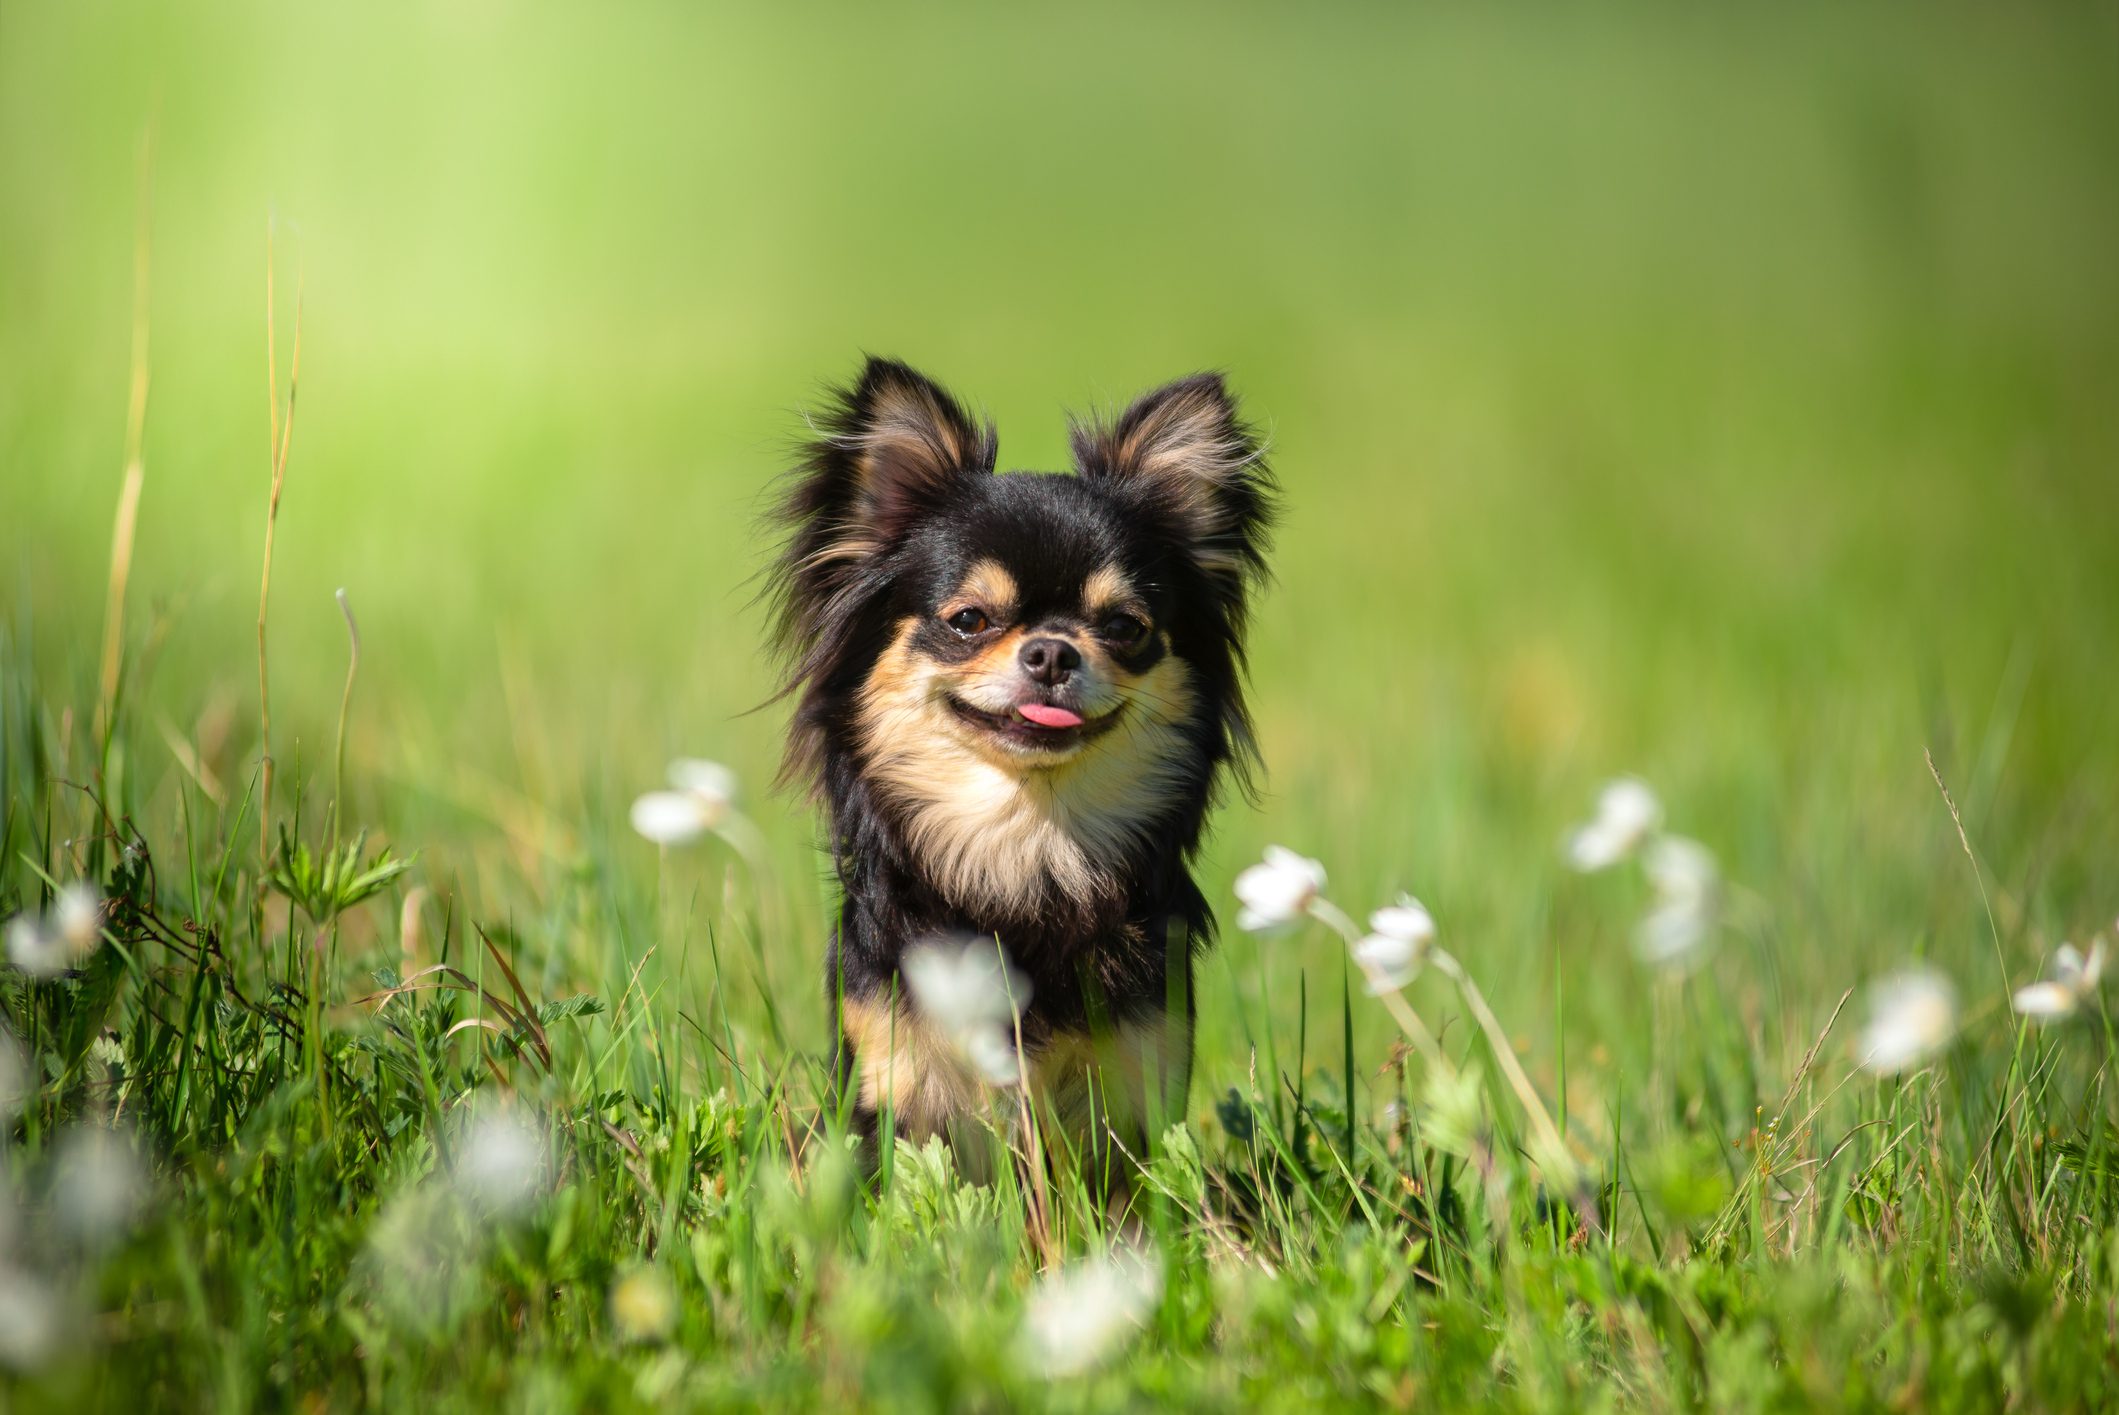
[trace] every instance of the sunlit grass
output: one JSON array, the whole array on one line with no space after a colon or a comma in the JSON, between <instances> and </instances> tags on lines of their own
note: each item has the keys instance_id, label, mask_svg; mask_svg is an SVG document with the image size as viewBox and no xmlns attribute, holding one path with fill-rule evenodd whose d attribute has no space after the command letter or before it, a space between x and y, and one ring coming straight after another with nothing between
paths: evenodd
<instances>
[{"instance_id":1,"label":"sunlit grass","mask_svg":"<svg viewBox=\"0 0 2119 1415\"><path fill-rule=\"evenodd\" d=\"M1706 22L1650 11L1520 26L1482 12L1166 12L1064 30L995 15L840 15L815 30L680 12L198 15L0 8L0 986L0 1405L562 1406L1471 1405L2094 1407L2113 1402L2107 1313L2119 1286L2110 1017L2099 961L2119 905L2119 609L2117 104L2105 16L1944 11L1920 24L1862 7ZM967 1154L887 1148L871 1173L830 1102L821 943L830 899L807 805L769 790L780 730L750 599L761 497L804 402L863 349L905 354L991 404L1007 465L1057 464L1061 412L1213 363L1268 428L1291 507L1252 647L1266 790L1223 806L1199 873L1224 930L1202 969L1191 1100L1142 1161L1129 1225L1076 1177L1029 1166L1020 1090L1003 1084ZM285 437L296 268L304 302L299 439ZM260 317L269 207L278 280L273 388ZM1248 878L1269 843L1322 865ZM1004 1081L991 1009L964 1028Z\"/></svg>"}]
</instances>

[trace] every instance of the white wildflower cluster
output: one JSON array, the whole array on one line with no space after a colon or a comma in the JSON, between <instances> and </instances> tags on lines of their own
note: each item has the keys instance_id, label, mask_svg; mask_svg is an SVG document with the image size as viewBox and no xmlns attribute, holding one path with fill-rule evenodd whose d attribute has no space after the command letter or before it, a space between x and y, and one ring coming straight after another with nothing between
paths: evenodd
<instances>
[{"instance_id":1,"label":"white wildflower cluster","mask_svg":"<svg viewBox=\"0 0 2119 1415\"><path fill-rule=\"evenodd\" d=\"M1607 783L1600 791L1592 820L1570 832L1565 843L1566 856L1576 869L1586 873L1608 869L1633 855L1661 826L1663 814L1660 801L1648 784L1634 777L1623 777Z\"/></svg>"},{"instance_id":2,"label":"white wildflower cluster","mask_svg":"<svg viewBox=\"0 0 2119 1415\"><path fill-rule=\"evenodd\" d=\"M1413 980L1426 960L1436 935L1436 925L1427 908L1409 894L1401 894L1397 902L1370 913L1368 933L1352 946L1352 957L1364 971L1371 996L1401 989Z\"/></svg>"},{"instance_id":3,"label":"white wildflower cluster","mask_svg":"<svg viewBox=\"0 0 2119 1415\"><path fill-rule=\"evenodd\" d=\"M1954 1038L1957 1028L1957 993L1946 975L1926 966L1907 969L1878 981L1869 993L1870 1018L1857 1040L1857 1060L1867 1069L1886 1075L1910 1070L1941 1052Z\"/></svg>"},{"instance_id":4,"label":"white wildflower cluster","mask_svg":"<svg viewBox=\"0 0 2119 1415\"><path fill-rule=\"evenodd\" d=\"M84 1121L56 1133L38 1179L22 1193L0 1179L0 1371L34 1372L51 1363L78 1336L81 1293L97 1253L124 1238L138 1222L150 1194L149 1170L138 1142L125 1129ZM0 1027L0 1057L21 1058L12 1038Z\"/></svg>"},{"instance_id":5,"label":"white wildflower cluster","mask_svg":"<svg viewBox=\"0 0 2119 1415\"><path fill-rule=\"evenodd\" d=\"M1163 1290L1163 1267L1158 1254L1144 1248L1120 1247L1042 1276L1026 1300L1019 1344L1024 1362L1044 1378L1059 1378L1088 1371L1118 1351L1125 1339L1145 1325L1160 1304Z\"/></svg>"},{"instance_id":6,"label":"white wildflower cluster","mask_svg":"<svg viewBox=\"0 0 2119 1415\"><path fill-rule=\"evenodd\" d=\"M1636 777L1621 777L1606 784L1599 793L1593 819L1568 833L1563 854L1574 868L1585 873L1601 871L1638 856L1653 894L1653 903L1636 927L1635 948L1638 958L1652 966L1686 972L1703 961L1719 914L1720 879L1714 854L1696 840L1663 831L1664 808L1651 787Z\"/></svg>"},{"instance_id":7,"label":"white wildflower cluster","mask_svg":"<svg viewBox=\"0 0 2119 1415\"><path fill-rule=\"evenodd\" d=\"M520 1214L532 1206L545 1187L546 1136L543 1128L517 1104L488 1103L477 1106L457 1141L451 1177L458 1194L483 1210L505 1216Z\"/></svg>"},{"instance_id":8,"label":"white wildflower cluster","mask_svg":"<svg viewBox=\"0 0 2119 1415\"><path fill-rule=\"evenodd\" d=\"M523 1102L479 1096L469 1106L452 1143L440 1148L440 1166L431 1178L408 1185L390 1197L368 1229L359 1266L392 1319L407 1327L432 1333L443 1328L475 1300L478 1268L497 1229L530 1213L550 1188L549 1131Z\"/></svg>"},{"instance_id":9,"label":"white wildflower cluster","mask_svg":"<svg viewBox=\"0 0 2119 1415\"><path fill-rule=\"evenodd\" d=\"M1240 872L1233 885L1240 905L1237 925L1248 932L1272 932L1301 921L1318 899L1327 879L1322 864L1276 844L1265 848L1263 861Z\"/></svg>"},{"instance_id":10,"label":"white wildflower cluster","mask_svg":"<svg viewBox=\"0 0 2119 1415\"><path fill-rule=\"evenodd\" d=\"M1957 993L1948 976L1925 964L1887 977L1871 987L1870 1018L1857 1043L1857 1059L1867 1069L1886 1075L1910 1070L1943 1052L1954 1038L1960 1025ZM2103 938L2094 939L2086 951L2064 942L2053 954L2050 975L2016 990L2011 999L2015 1012L2036 1023L2056 1023L2072 1017L2093 1005L2101 990L2108 949Z\"/></svg>"},{"instance_id":11,"label":"white wildflower cluster","mask_svg":"<svg viewBox=\"0 0 2119 1415\"><path fill-rule=\"evenodd\" d=\"M39 1272L0 1257L0 1368L26 1372L35 1370L47 1363L60 1347L66 1326L63 1311L66 1299L59 1289Z\"/></svg>"},{"instance_id":12,"label":"white wildflower cluster","mask_svg":"<svg viewBox=\"0 0 2119 1415\"><path fill-rule=\"evenodd\" d=\"M1321 863L1281 846L1268 846L1261 862L1242 871L1233 885L1242 905L1238 924L1256 933L1276 932L1306 917L1325 924L1343 937L1352 960L1364 974L1368 994L1377 998L1429 1062L1431 1120L1462 1135L1468 1149L1486 1131L1483 1087L1477 1070L1452 1063L1410 1002L1399 994L1429 964L1453 981L1486 1036L1504 1076L1532 1126L1531 1153L1549 1180L1564 1188L1576 1183L1580 1173L1560 1132L1515 1057L1512 1046L1475 983L1458 960L1437 944L1437 924L1427 907L1408 893L1370 914L1366 931L1323 894L1326 874ZM1449 1116L1440 1117L1434 1103L1438 1097L1448 1101Z\"/></svg>"},{"instance_id":13,"label":"white wildflower cluster","mask_svg":"<svg viewBox=\"0 0 2119 1415\"><path fill-rule=\"evenodd\" d=\"M1021 1068L1015 1045L1016 1021L1032 995L1029 979L1014 968L997 941L989 939L933 939L906 951L899 968L914 1006L956 1047L974 1072L990 1085L1005 1086L1020 1080Z\"/></svg>"},{"instance_id":14,"label":"white wildflower cluster","mask_svg":"<svg viewBox=\"0 0 2119 1415\"><path fill-rule=\"evenodd\" d=\"M738 784L734 771L716 762L682 757L668 766L669 789L648 792L635 799L630 811L630 823L639 834L656 845L666 847L688 845L710 834L727 835L744 821L736 806Z\"/></svg>"},{"instance_id":15,"label":"white wildflower cluster","mask_svg":"<svg viewBox=\"0 0 2119 1415\"><path fill-rule=\"evenodd\" d=\"M101 1246L112 1243L129 1231L144 1206L148 1193L149 1175L137 1144L128 1131L85 1123L69 1129L53 1149L52 1209L61 1229L86 1245Z\"/></svg>"},{"instance_id":16,"label":"white wildflower cluster","mask_svg":"<svg viewBox=\"0 0 2119 1415\"><path fill-rule=\"evenodd\" d=\"M1323 864L1280 845L1267 845L1262 861L1243 870L1233 884L1239 903L1238 926L1249 932L1275 934L1311 916L1339 928L1345 919L1322 894L1327 879ZM1436 934L1434 921L1425 906L1409 895L1401 894L1396 903L1371 913L1368 933L1351 942L1351 956L1364 973L1371 996L1400 991L1418 974Z\"/></svg>"},{"instance_id":17,"label":"white wildflower cluster","mask_svg":"<svg viewBox=\"0 0 2119 1415\"><path fill-rule=\"evenodd\" d=\"M101 893L91 882L75 882L59 889L45 913L23 912L12 917L6 924L6 949L9 964L35 978L56 977L84 961L100 945L104 902Z\"/></svg>"},{"instance_id":18,"label":"white wildflower cluster","mask_svg":"<svg viewBox=\"0 0 2119 1415\"><path fill-rule=\"evenodd\" d=\"M1436 945L1435 918L1409 894L1372 913L1365 932L1325 897L1326 871L1320 862L1276 844L1235 879L1239 926L1254 933L1274 933L1311 918L1341 933L1373 996L1381 997L1432 1063L1442 1061L1424 1024L1397 994L1430 962L1454 980L1496 1044L1494 1053L1534 1121L1543 1122L1539 1106L1460 963ZM1665 831L1663 807L1652 788L1636 777L1621 777L1601 788L1592 819L1567 833L1562 854L1575 869L1593 873L1636 859L1654 896L1634 935L1640 960L1658 968L1689 971L1702 958L1718 923L1723 886L1713 853L1697 840ZM1868 1017L1854 1044L1854 1060L1877 1074L1897 1074L1917 1068L1944 1052L1957 1035L1961 1019L1957 991L1948 976L1921 964L1882 978L1868 990ZM2032 1020L2050 1024L2095 1008L2110 947L2098 937L2085 948L2063 943L2052 956L2049 975L2016 990L2014 1010ZM1481 1088L1475 1073L1450 1067L1430 1079L1449 1106L1430 1105L1430 1127L1446 1109L1445 1129L1470 1130ZM1541 1122L1533 1139L1551 1150L1564 1148Z\"/></svg>"},{"instance_id":19,"label":"white wildflower cluster","mask_svg":"<svg viewBox=\"0 0 2119 1415\"><path fill-rule=\"evenodd\" d=\"M2052 976L2017 990L2012 999L2015 1010L2024 1016L2043 1022L2062 1020L2073 1016L2095 998L2101 988L2108 947L2102 938L2093 940L2086 954L2069 943L2061 943L2052 960Z\"/></svg>"}]
</instances>

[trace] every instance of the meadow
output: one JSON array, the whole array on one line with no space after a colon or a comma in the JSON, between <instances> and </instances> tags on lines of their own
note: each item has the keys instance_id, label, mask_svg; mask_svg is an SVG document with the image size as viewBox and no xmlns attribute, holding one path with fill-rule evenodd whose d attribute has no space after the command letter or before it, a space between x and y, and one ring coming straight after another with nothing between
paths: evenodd
<instances>
[{"instance_id":1,"label":"meadow","mask_svg":"<svg viewBox=\"0 0 2119 1415\"><path fill-rule=\"evenodd\" d=\"M0 1026L0 1409L1317 1408L2089 1409L2119 1402L2119 1132L2110 1005L2081 959L2119 928L2119 23L2108 6L1613 8L1532 17L1464 7L955 9L498 6L335 9L133 3L0 6ZM909 359L991 412L1006 467L1063 466L1064 416L1213 366L1267 431L1288 505L1251 651L1264 787L1223 806L1198 871L1223 930L1203 970L1190 1107L1143 1159L1134 1220L1118 1225L1065 1176L964 1184L943 1151L895 1147L868 1173L827 1103L821 947L833 896L809 806L772 788L783 720L754 602L766 492L817 393L871 351ZM697 757L734 771L737 816L689 847L658 849L628 824L633 800ZM1377 997L1338 930L1412 894L1436 932L1404 990ZM1323 862L1323 889L1275 930L1239 929L1235 880L1271 844ZM1657 808L1578 834L1617 779L1650 786Z\"/></svg>"}]
</instances>

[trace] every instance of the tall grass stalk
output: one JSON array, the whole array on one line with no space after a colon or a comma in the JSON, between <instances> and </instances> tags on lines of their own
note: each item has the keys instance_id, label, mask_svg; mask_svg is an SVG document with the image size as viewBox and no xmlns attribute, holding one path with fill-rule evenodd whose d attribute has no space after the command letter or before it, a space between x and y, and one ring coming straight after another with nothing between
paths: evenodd
<instances>
[{"instance_id":1,"label":"tall grass stalk","mask_svg":"<svg viewBox=\"0 0 2119 1415\"><path fill-rule=\"evenodd\" d=\"M290 366L283 414L277 387L274 221L268 216L265 298L268 389L270 482L266 516L258 614L256 623L261 745L261 778L259 794L259 845L261 870L269 865L271 850L272 789L274 766L267 653L267 627L276 527L292 433L299 380L302 344L302 276L298 269Z\"/></svg>"},{"instance_id":2,"label":"tall grass stalk","mask_svg":"<svg viewBox=\"0 0 2119 1415\"><path fill-rule=\"evenodd\" d=\"M113 530L101 656L95 738L106 763L115 722L122 664L126 597L133 557L138 508L144 485L143 439L149 387L150 282L152 239L153 131L150 126L139 139L129 388L127 400L124 473Z\"/></svg>"}]
</instances>

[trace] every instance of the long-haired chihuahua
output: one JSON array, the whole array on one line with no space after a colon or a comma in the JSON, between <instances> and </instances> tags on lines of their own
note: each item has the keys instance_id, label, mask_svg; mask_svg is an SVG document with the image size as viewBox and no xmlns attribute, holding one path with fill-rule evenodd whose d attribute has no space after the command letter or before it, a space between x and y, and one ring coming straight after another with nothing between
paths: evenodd
<instances>
[{"instance_id":1,"label":"long-haired chihuahua","mask_svg":"<svg viewBox=\"0 0 2119 1415\"><path fill-rule=\"evenodd\" d=\"M1247 780L1256 755L1244 694L1244 630L1262 578L1276 492L1255 437L1219 375L1194 375L1144 395L1115 420L1074 426L1072 473L996 472L996 436L937 384L903 364L874 358L818 419L778 507L787 539L769 574L787 693L795 698L785 774L822 800L842 902L827 956L827 988L837 1011L839 1077L867 1134L886 1110L898 1134L961 1136L964 1122L987 1111L980 1075L902 985L907 953L938 937L973 937L1006 950L1027 1000L1006 1038L1040 1108L1085 1140L1139 1142L1162 1117L1181 1118L1191 1057L1193 959L1212 937L1213 917L1189 870L1223 779Z\"/></svg>"}]
</instances>

